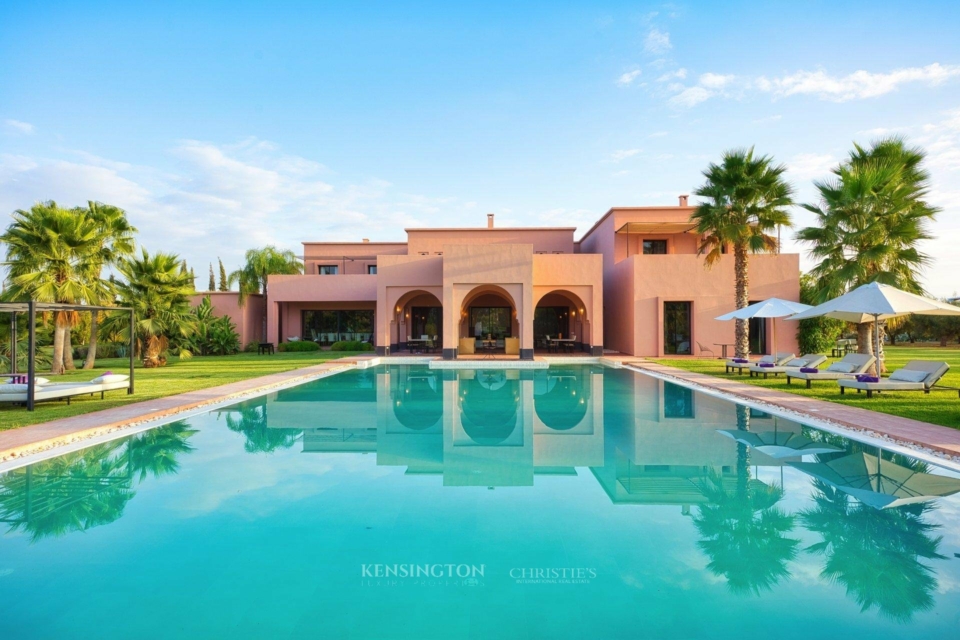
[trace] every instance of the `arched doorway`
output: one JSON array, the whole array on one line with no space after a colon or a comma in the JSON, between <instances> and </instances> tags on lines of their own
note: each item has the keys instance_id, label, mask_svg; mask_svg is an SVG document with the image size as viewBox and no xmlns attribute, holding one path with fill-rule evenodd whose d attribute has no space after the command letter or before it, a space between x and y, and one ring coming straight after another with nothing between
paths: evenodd
<instances>
[{"instance_id":1,"label":"arched doorway","mask_svg":"<svg viewBox=\"0 0 960 640\"><path fill-rule=\"evenodd\" d=\"M588 307L579 296L567 290L557 289L544 294L540 297L535 306L533 327L535 348L544 352L579 352L588 350L591 343L590 337L591 321L588 312Z\"/></svg>"},{"instance_id":2,"label":"arched doorway","mask_svg":"<svg viewBox=\"0 0 960 640\"><path fill-rule=\"evenodd\" d=\"M519 344L520 328L516 302L510 293L498 285L480 285L473 289L464 299L461 308L459 334L461 341L475 341L475 351L486 345L488 350L519 356ZM471 350L464 348L469 344L461 342L461 355Z\"/></svg>"},{"instance_id":3,"label":"arched doorway","mask_svg":"<svg viewBox=\"0 0 960 640\"><path fill-rule=\"evenodd\" d=\"M443 324L443 314L442 303L436 294L422 289L414 289L404 293L393 306L393 318L391 322L391 343L396 345L395 349L402 351L408 350L416 352L439 352L442 348Z\"/></svg>"}]
</instances>

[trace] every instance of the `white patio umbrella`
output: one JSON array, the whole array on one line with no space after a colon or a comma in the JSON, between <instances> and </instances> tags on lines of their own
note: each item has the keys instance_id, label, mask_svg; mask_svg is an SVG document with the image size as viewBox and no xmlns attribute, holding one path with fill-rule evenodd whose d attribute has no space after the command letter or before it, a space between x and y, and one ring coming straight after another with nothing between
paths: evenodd
<instances>
[{"instance_id":1,"label":"white patio umbrella","mask_svg":"<svg viewBox=\"0 0 960 640\"><path fill-rule=\"evenodd\" d=\"M777 298L771 298L717 317L716 320L725 321L739 319L768 318L772 319L773 348L771 352L776 354L776 318L783 318L811 308L809 305Z\"/></svg>"},{"instance_id":2,"label":"white patio umbrella","mask_svg":"<svg viewBox=\"0 0 960 640\"><path fill-rule=\"evenodd\" d=\"M876 376L880 375L881 365L879 356L880 352L879 321L911 314L928 315L960 315L960 307L903 291L892 286L874 282L857 288L839 297L796 314L787 319L796 320L824 316L858 324L873 321L875 338Z\"/></svg>"}]
</instances>

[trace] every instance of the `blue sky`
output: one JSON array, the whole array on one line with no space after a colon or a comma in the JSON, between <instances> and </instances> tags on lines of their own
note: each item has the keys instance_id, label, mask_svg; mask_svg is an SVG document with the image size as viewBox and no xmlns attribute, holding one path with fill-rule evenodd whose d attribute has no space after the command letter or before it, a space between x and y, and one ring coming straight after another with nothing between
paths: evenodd
<instances>
[{"instance_id":1,"label":"blue sky","mask_svg":"<svg viewBox=\"0 0 960 640\"><path fill-rule=\"evenodd\" d=\"M389 3L201 3L7 3L0 6L0 211L7 212L50 198L70 206L95 198L127 208L147 248L177 251L202 274L218 256L235 269L246 248L271 243L299 251L302 240L402 240L404 225L482 225L488 212L496 213L498 224L576 224L581 233L611 206L671 204L700 185L702 169L726 148L751 145L787 164L801 202L814 199L812 180L823 176L857 142L896 132L929 149L934 188L931 200L943 208L927 250L936 260L925 276L928 289L937 296L958 293L960 228L960 3L643 3L482 3L474 7ZM810 221L798 210L798 227Z\"/></svg>"}]
</instances>

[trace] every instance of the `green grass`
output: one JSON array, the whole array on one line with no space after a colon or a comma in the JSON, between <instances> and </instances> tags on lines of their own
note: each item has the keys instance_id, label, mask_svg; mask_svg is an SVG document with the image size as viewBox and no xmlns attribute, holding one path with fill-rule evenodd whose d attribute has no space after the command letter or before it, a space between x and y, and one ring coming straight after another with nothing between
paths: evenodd
<instances>
[{"instance_id":1,"label":"green grass","mask_svg":"<svg viewBox=\"0 0 960 640\"><path fill-rule=\"evenodd\" d=\"M957 391L935 391L928 395L921 392L884 392L868 400L864 394L848 393L842 397L836 382L824 381L814 382L811 389L807 390L803 381L795 380L789 387L783 375L766 379L733 373L725 375L723 362L715 359L659 359L659 363L691 371L733 379L746 383L847 405L854 406L960 429L960 399ZM945 347L921 347L889 346L885 348L888 371L897 369L910 360L935 360L948 362L951 369L941 380L939 384L956 388L960 386L960 350L955 346Z\"/></svg>"},{"instance_id":2,"label":"green grass","mask_svg":"<svg viewBox=\"0 0 960 640\"><path fill-rule=\"evenodd\" d=\"M128 395L122 390L108 392L102 401L98 395L72 398L69 406L61 400L38 403L34 412L30 413L23 407L0 403L0 431L129 404L230 383L238 381L309 366L328 360L351 355L347 352L321 351L282 353L261 356L245 353L232 356L218 356L198 357L182 361L173 356L164 368L142 369L138 362L135 374L135 395ZM108 369L116 373L127 373L128 359L105 359L97 361L95 370L77 370L60 376L38 375L59 382L90 380Z\"/></svg>"}]
</instances>

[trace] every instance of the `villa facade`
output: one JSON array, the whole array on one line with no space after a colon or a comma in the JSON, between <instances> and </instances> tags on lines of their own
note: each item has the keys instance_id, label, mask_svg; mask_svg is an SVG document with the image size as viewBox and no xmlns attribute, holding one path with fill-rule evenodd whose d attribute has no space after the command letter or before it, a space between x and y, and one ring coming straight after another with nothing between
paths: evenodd
<instances>
[{"instance_id":1,"label":"villa facade","mask_svg":"<svg viewBox=\"0 0 960 640\"><path fill-rule=\"evenodd\" d=\"M481 339L493 340L501 351L531 360L535 351L562 346L600 356L605 349L638 356L700 355L702 346L720 352L719 344L733 343L734 325L713 319L735 308L732 252L709 269L697 252L698 236L690 219L694 209L683 195L677 207L612 208L578 241L573 227L497 227L491 213L484 228L406 228L407 242L303 242L304 275L269 276L260 341L314 340L325 346L342 339L370 341L381 355L431 346L447 360L473 352ZM750 292L754 301L770 297L799 300L799 256L795 254L763 254L750 257ZM754 321L751 327L751 349L756 352L796 350L795 328L788 326L777 332L777 345L769 344L769 321ZM241 313L222 294L213 299L220 313ZM244 316L244 326L255 330L256 324Z\"/></svg>"}]
</instances>

